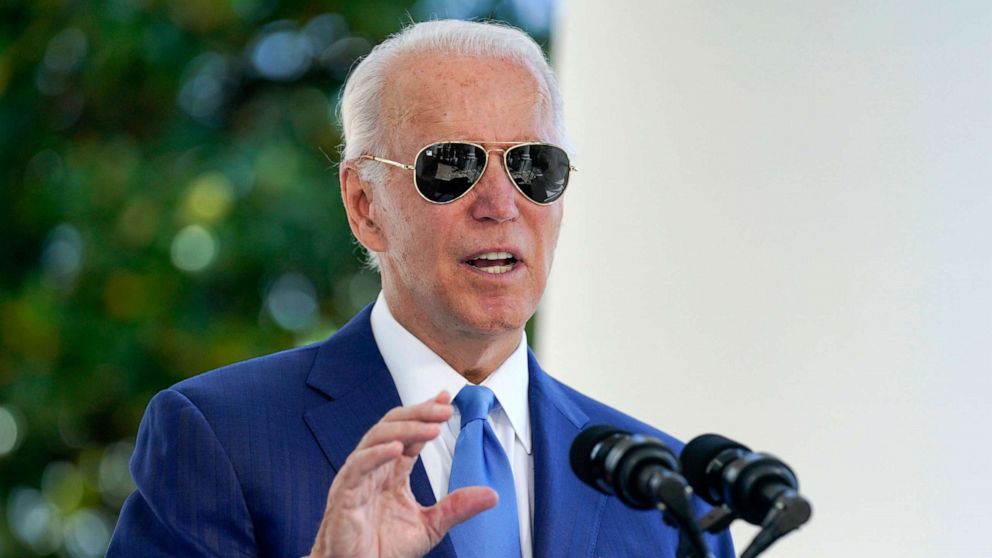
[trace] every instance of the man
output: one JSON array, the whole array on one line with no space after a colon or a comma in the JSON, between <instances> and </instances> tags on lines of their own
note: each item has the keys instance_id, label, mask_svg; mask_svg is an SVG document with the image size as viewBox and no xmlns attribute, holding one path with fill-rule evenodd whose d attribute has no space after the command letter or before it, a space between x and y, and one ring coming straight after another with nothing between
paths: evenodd
<instances>
[{"instance_id":1,"label":"man","mask_svg":"<svg viewBox=\"0 0 992 558\"><path fill-rule=\"evenodd\" d=\"M139 490L126 501L110 550L110 556L521 556L674 556L679 536L654 512L634 511L580 483L568 468L568 446L584 426L605 422L632 431L653 433L679 448L676 441L549 378L526 347L524 325L535 311L550 271L563 211L561 197L572 169L562 144L561 102L552 73L536 43L515 29L491 24L441 21L413 25L376 48L351 74L341 101L346 145L340 171L341 191L352 232L381 266L382 294L326 342L230 366L183 382L155 396L145 414L131 467ZM728 536L711 541L722 556L732 556Z\"/></svg>"}]
</instances>

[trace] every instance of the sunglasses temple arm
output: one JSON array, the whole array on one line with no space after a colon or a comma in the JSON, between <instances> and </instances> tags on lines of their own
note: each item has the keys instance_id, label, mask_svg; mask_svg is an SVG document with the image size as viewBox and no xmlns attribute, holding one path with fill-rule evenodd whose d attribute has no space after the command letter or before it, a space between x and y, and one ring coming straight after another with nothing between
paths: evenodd
<instances>
[{"instance_id":1,"label":"sunglasses temple arm","mask_svg":"<svg viewBox=\"0 0 992 558\"><path fill-rule=\"evenodd\" d=\"M375 161L393 166L407 170L415 170L415 165L409 165L386 159L370 155L362 155L360 158L362 159Z\"/></svg>"}]
</instances>

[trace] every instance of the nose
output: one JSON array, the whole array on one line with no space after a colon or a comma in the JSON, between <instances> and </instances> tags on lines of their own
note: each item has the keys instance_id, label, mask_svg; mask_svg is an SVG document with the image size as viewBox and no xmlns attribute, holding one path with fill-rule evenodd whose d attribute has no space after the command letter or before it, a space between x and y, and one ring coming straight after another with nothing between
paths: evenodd
<instances>
[{"instance_id":1,"label":"nose","mask_svg":"<svg viewBox=\"0 0 992 558\"><path fill-rule=\"evenodd\" d=\"M473 218L480 221L489 221L500 223L516 219L520 213L518 205L521 197L515 186L511 181L504 167L503 150L492 150L488 154L489 160L486 170L479 182L473 190L474 196L471 206L470 211Z\"/></svg>"}]
</instances>

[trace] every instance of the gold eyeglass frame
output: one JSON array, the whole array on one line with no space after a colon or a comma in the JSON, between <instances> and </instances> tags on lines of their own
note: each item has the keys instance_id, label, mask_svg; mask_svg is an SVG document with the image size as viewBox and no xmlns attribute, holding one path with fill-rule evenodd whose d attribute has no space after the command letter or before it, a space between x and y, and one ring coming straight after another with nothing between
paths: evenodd
<instances>
[{"instance_id":1,"label":"gold eyeglass frame","mask_svg":"<svg viewBox=\"0 0 992 558\"><path fill-rule=\"evenodd\" d=\"M425 150L437 145L449 143L465 144L475 146L486 153L486 160L478 179L463 193L457 197L447 201L439 202L431 200L424 195L416 185L416 175L414 175L414 187L419 196L429 203L436 205L444 205L452 203L464 197L480 183L488 166L491 152L502 152L503 157L504 169L510 181L522 196L532 203L542 206L547 206L555 203L564 195L564 190L552 201L543 203L535 201L523 191L513 178L508 168L507 159L508 151L518 147L530 145L544 145L558 148L568 157L567 151L561 146L546 142L496 142L476 140L446 140L430 143L419 150L414 159L414 164L406 164L368 154L360 155L359 159L379 162L403 169L415 171L415 162ZM505 148L487 149L483 144L509 146ZM569 173L579 171L569 162ZM570 178L570 174L566 180L566 189Z\"/></svg>"}]
</instances>

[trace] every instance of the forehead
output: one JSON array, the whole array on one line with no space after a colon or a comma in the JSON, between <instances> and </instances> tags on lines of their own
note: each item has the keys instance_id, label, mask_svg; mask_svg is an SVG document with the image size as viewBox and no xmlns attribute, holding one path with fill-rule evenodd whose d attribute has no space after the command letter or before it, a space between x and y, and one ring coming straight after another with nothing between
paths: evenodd
<instances>
[{"instance_id":1,"label":"forehead","mask_svg":"<svg viewBox=\"0 0 992 558\"><path fill-rule=\"evenodd\" d=\"M400 59L391 69L383 101L384 114L401 151L415 151L427 143L444 139L468 139L486 141L551 140L552 127L547 96L542 82L531 68L517 61L493 58L455 55L432 54Z\"/></svg>"}]
</instances>

